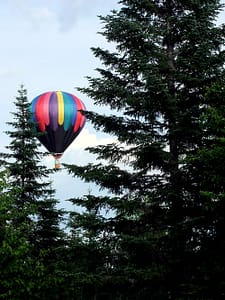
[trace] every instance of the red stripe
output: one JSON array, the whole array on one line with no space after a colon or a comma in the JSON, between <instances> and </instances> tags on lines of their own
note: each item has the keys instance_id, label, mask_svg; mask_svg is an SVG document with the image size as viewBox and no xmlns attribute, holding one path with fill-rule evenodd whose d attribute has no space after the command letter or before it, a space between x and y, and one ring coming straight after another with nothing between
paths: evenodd
<instances>
[{"instance_id":1,"label":"red stripe","mask_svg":"<svg viewBox=\"0 0 225 300\"><path fill-rule=\"evenodd\" d=\"M51 93L52 92L48 92L41 95L37 101L36 106L36 119L38 123L38 125L41 131L44 132L45 130L45 126L49 124L49 100Z\"/></svg>"}]
</instances>

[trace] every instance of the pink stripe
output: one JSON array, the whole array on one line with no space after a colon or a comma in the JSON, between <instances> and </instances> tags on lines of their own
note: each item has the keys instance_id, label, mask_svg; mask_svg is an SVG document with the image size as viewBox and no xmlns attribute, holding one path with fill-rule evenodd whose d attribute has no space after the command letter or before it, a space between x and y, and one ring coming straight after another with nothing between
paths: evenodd
<instances>
[{"instance_id":1,"label":"pink stripe","mask_svg":"<svg viewBox=\"0 0 225 300\"><path fill-rule=\"evenodd\" d=\"M76 103L76 111L77 109L76 121L74 125L74 132L76 132L80 127L80 126L82 119L82 114L78 111L82 109L81 101L75 96L74 95L74 99Z\"/></svg>"},{"instance_id":2,"label":"pink stripe","mask_svg":"<svg viewBox=\"0 0 225 300\"><path fill-rule=\"evenodd\" d=\"M86 118L83 114L82 117L82 118L80 126L82 128L84 125ZM82 101L80 101L81 103L81 110L85 111L86 109L86 108Z\"/></svg>"}]
</instances>

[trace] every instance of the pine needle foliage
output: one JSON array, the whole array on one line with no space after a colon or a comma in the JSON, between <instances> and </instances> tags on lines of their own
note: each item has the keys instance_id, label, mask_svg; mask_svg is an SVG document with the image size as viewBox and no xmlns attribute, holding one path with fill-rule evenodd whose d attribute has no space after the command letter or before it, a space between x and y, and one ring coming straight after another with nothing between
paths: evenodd
<instances>
[{"instance_id":1,"label":"pine needle foliage","mask_svg":"<svg viewBox=\"0 0 225 300\"><path fill-rule=\"evenodd\" d=\"M104 196L86 195L81 199L73 199L73 204L82 206L84 213L71 214L71 224L72 232L80 233L81 238L80 245L101 254L101 260L92 259L92 268L88 268L89 260L84 274L89 278L88 284L80 282L85 299L212 299L224 297L225 283L223 275L225 266L224 255L225 246L224 233L225 228L224 207L225 175L223 166L224 156L224 101L225 26L216 24L217 18L222 6L218 0L121 0L119 9L104 17L100 16L103 26L102 35L115 46L114 50L108 50L97 47L92 49L93 53L102 63L102 68L96 69L100 75L96 78L88 77L89 86L80 90L91 98L96 105L103 105L111 108L111 115L87 112L87 117L96 129L116 137L116 143L87 149L101 161L105 159L106 163L90 164L84 166L66 165L68 172L86 181L96 183L102 190L110 192ZM92 295L88 294L88 289L92 291Z\"/></svg>"},{"instance_id":2,"label":"pine needle foliage","mask_svg":"<svg viewBox=\"0 0 225 300\"><path fill-rule=\"evenodd\" d=\"M10 275L17 262L12 261L11 269L5 271L5 277L9 276L13 277L15 281L20 281L20 277L27 278L27 288L22 286L23 281L17 290L16 285L11 298L9 293L7 298L2 299L58 299L57 289L60 281L57 268L60 250L64 243L64 234L60 226L63 216L63 211L57 208L58 200L55 199L55 192L49 179L49 175L54 172L42 164L45 154L37 149L40 145L37 139L37 133L31 117L30 106L27 95L27 89L22 85L18 91L18 95L14 102L15 106L15 110L12 114L12 121L6 123L13 129L6 132L11 140L7 148L7 152L1 154L2 163L8 174L8 180L7 184L8 193L12 193L8 198L15 213L8 215L4 230L14 229L13 234L17 234L18 227L19 237L18 243L21 242L24 249L21 249L21 255L26 255L27 259L23 263L21 260L21 273ZM19 249L16 244L7 246L12 250L12 258ZM10 236L4 235L3 244L8 242ZM25 267L26 262L31 269ZM4 253L0 253L2 258ZM8 289L7 293L12 292Z\"/></svg>"}]
</instances>

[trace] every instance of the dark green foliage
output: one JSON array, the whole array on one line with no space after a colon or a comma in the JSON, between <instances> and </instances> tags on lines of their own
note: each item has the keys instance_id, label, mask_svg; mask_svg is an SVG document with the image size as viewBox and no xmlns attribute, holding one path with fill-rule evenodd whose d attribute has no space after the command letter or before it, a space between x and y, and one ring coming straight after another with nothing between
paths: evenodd
<instances>
[{"instance_id":1,"label":"dark green foliage","mask_svg":"<svg viewBox=\"0 0 225 300\"><path fill-rule=\"evenodd\" d=\"M2 262L6 260L6 268L3 267L2 276L0 279L0 283L5 289L0 298L5 299L59 299L57 292L62 280L57 266L60 258L60 247L63 247L63 239L64 235L60 227L60 223L62 220L63 212L56 207L58 202L54 197L54 191L51 186L51 183L47 181L51 171L40 163L44 156L38 149L37 134L31 121L30 106L27 97L27 93L22 85L15 103L16 111L12 113L14 121L7 123L13 127L13 131L7 131L8 136L12 139L8 148L9 152L0 155L4 159L3 164L8 172L7 199L4 203L8 207L9 211L5 217L3 213L0 217L0 222L4 223L2 228L5 233L2 240L2 250L0 254L0 259Z\"/></svg>"},{"instance_id":2,"label":"dark green foliage","mask_svg":"<svg viewBox=\"0 0 225 300\"><path fill-rule=\"evenodd\" d=\"M87 265L84 273L92 287L84 286L82 279L78 285L83 290L80 299L209 299L222 298L225 292L224 265L224 199L225 177L223 165L224 159L224 70L225 54L223 48L225 37L225 26L216 26L216 18L222 6L217 0L164 1L150 0L120 0L121 8L105 17L101 17L104 26L102 34L108 41L115 43L115 51L111 52L100 48L93 48L93 54L103 62L103 68L98 68L99 78L89 78L89 88L80 89L93 99L96 104L109 106L112 110L112 115L108 116L88 111L87 116L96 128L117 137L117 143L88 149L100 159L106 159L108 163L90 164L83 167L67 165L69 172L89 182L96 182L102 190L107 190L113 194L103 197L88 195L72 201L84 209L84 213L71 215L71 227L74 232L80 231L81 241L74 239L82 249L93 249L97 251L92 261L86 259ZM87 295L88 288L93 291L92 295ZM77 277L76 269L71 276ZM77 252L77 243L73 250ZM101 259L95 260L100 255Z\"/></svg>"},{"instance_id":3,"label":"dark green foliage","mask_svg":"<svg viewBox=\"0 0 225 300\"><path fill-rule=\"evenodd\" d=\"M29 107L30 105L27 98L27 91L22 85L21 88L18 92L18 95L15 102L14 101L16 111L12 113L13 121L6 123L14 129L11 131L7 131L6 134L10 137L11 141L9 146L7 146L9 153L2 154L6 161L5 163L10 173L10 182L12 186L20 187L20 196L18 199L18 208L22 209L27 205L35 204L40 197L48 192L49 183L45 183L42 179L48 176L51 172L44 167L40 165L40 161L44 156L38 150L37 134L31 120L31 115Z\"/></svg>"},{"instance_id":4,"label":"dark green foliage","mask_svg":"<svg viewBox=\"0 0 225 300\"><path fill-rule=\"evenodd\" d=\"M28 227L28 224L24 222L16 225L13 220L19 216L22 221L25 213L17 210L16 203L19 192L19 188L10 188L10 186L7 182L8 178L7 172L1 170L0 177L0 270L1 268L0 277L0 299L25 299L33 297L32 299L37 299L34 294L37 286L41 286L41 283L43 276L44 267L40 261L34 260L30 254L32 249L30 244L24 234L26 228L26 232L33 229Z\"/></svg>"}]
</instances>

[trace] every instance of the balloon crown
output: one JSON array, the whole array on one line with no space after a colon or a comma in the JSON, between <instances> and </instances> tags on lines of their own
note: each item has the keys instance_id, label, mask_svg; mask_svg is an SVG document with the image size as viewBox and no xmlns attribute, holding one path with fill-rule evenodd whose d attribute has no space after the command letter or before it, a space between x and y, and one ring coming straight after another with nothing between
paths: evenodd
<instances>
[{"instance_id":1,"label":"balloon crown","mask_svg":"<svg viewBox=\"0 0 225 300\"><path fill-rule=\"evenodd\" d=\"M46 130L46 126L49 126L52 130L56 131L59 125L63 126L65 131L66 131L72 126L75 132L84 126L85 120L85 116L79 111L85 110L85 107L82 101L76 96L72 94L60 91L53 91L44 93L38 96L32 101L31 106L31 110L34 122L38 123L39 130L43 132Z\"/></svg>"}]
</instances>

